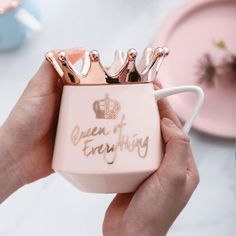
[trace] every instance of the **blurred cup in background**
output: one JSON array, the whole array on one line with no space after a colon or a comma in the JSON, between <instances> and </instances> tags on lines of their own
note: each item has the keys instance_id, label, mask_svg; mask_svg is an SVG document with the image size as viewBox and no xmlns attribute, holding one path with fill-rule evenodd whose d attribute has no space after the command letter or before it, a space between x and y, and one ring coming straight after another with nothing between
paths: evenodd
<instances>
[{"instance_id":1,"label":"blurred cup in background","mask_svg":"<svg viewBox=\"0 0 236 236\"><path fill-rule=\"evenodd\" d=\"M20 46L28 36L35 32L38 32L42 30L42 26L40 22L40 13L38 8L33 0L0 0L0 50L4 50L14 48Z\"/></svg>"}]
</instances>

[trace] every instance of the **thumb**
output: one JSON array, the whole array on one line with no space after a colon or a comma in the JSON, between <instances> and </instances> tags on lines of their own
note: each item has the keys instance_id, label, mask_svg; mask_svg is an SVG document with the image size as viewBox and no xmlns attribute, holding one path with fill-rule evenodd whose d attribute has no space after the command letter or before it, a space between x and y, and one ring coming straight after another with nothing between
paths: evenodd
<instances>
[{"instance_id":1,"label":"thumb","mask_svg":"<svg viewBox=\"0 0 236 236\"><path fill-rule=\"evenodd\" d=\"M167 176L173 180L184 179L186 179L188 158L190 149L189 138L182 130L177 127L173 121L167 118L163 118L161 122L161 129L164 142L165 146L165 152L163 160L161 165L158 171L159 174Z\"/></svg>"}]
</instances>

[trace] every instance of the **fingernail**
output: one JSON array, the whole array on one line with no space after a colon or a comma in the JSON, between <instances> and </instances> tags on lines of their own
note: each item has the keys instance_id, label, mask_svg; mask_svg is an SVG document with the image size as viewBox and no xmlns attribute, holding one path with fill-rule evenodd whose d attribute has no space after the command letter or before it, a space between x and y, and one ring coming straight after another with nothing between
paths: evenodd
<instances>
[{"instance_id":1,"label":"fingernail","mask_svg":"<svg viewBox=\"0 0 236 236\"><path fill-rule=\"evenodd\" d=\"M73 47L75 48L66 49L67 52L73 52L71 53L76 52L84 52L86 49L82 47Z\"/></svg>"},{"instance_id":2,"label":"fingernail","mask_svg":"<svg viewBox=\"0 0 236 236\"><path fill-rule=\"evenodd\" d=\"M154 83L153 81L154 85L161 89L163 88L162 84L158 81L154 81Z\"/></svg>"},{"instance_id":3,"label":"fingernail","mask_svg":"<svg viewBox=\"0 0 236 236\"><path fill-rule=\"evenodd\" d=\"M175 128L177 127L173 121L167 118L163 118L161 122L168 127Z\"/></svg>"}]
</instances>

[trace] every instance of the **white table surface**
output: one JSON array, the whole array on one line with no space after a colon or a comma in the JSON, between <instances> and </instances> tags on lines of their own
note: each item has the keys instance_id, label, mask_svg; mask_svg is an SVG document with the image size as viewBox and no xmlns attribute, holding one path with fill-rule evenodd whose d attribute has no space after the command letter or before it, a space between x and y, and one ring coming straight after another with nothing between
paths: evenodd
<instances>
[{"instance_id":1,"label":"white table surface","mask_svg":"<svg viewBox=\"0 0 236 236\"><path fill-rule=\"evenodd\" d=\"M68 48L76 46L83 46L89 49L98 49L101 53L103 61L109 65L113 57L113 51L117 48L127 49L134 47L140 51L150 43L158 29L161 22L169 11L184 0L151 0L147 1L141 0L89 0L83 1L67 0L55 1L37 0L42 11L44 28L43 32L35 36L18 49L7 53L0 53L0 125L4 121L28 82L39 66L46 51L55 48ZM83 193L77 190L58 175L55 174L47 178L26 186L18 191L0 206L0 236L76 236L80 235L87 236L102 235L101 227L105 210L113 195L103 195ZM173 236L236 236L236 219L235 198L236 176L234 140L226 140L209 136L192 130L191 139L196 161L201 175L201 182L189 203L174 224L168 235Z\"/></svg>"}]
</instances>

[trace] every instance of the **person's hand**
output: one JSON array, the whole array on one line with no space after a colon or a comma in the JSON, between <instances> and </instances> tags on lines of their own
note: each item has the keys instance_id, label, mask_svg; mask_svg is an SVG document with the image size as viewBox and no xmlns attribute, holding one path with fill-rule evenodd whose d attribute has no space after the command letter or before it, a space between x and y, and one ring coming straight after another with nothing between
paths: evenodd
<instances>
[{"instance_id":1,"label":"person's hand","mask_svg":"<svg viewBox=\"0 0 236 236\"><path fill-rule=\"evenodd\" d=\"M114 198L106 212L103 225L103 230L104 236L164 236L167 232L174 221L189 200L199 181L199 176L192 154L189 142L189 139L181 129L181 125L177 117L166 100L162 99L158 102L161 118L161 130L165 146L164 157L158 170L153 174L139 187L135 193L119 194Z\"/></svg>"},{"instance_id":2,"label":"person's hand","mask_svg":"<svg viewBox=\"0 0 236 236\"><path fill-rule=\"evenodd\" d=\"M29 183L52 173L51 164L58 116L59 110L62 87L59 78L50 63L45 60L38 71L30 81L27 87L17 103L6 121L0 129L0 160L2 163L7 160L8 165L4 167L0 166L0 169L9 169L13 170L11 175L16 174L22 185ZM82 57L85 51L84 49L72 49L68 50L65 50L73 63ZM4 181L7 183L6 178Z\"/></svg>"}]
</instances>

